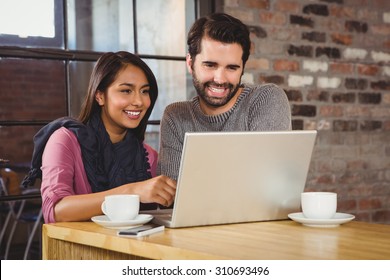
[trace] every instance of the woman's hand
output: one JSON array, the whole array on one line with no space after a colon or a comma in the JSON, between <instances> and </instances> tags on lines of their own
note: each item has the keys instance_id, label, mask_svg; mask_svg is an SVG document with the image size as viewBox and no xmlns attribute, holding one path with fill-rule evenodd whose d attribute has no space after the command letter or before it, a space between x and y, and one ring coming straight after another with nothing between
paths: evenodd
<instances>
[{"instance_id":1,"label":"woman's hand","mask_svg":"<svg viewBox=\"0 0 390 280\"><path fill-rule=\"evenodd\" d=\"M175 197L176 189L176 181L175 181L164 175L159 175L161 176L154 177L148 180L127 185L132 189L132 193L140 195L140 201L143 203L157 203L166 207L170 206L173 202Z\"/></svg>"}]
</instances>

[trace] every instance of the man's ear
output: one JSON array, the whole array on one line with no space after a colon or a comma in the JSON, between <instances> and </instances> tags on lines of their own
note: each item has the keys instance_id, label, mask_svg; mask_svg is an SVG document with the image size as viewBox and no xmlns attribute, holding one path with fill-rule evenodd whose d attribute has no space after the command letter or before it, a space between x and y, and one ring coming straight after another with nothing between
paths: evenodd
<instances>
[{"instance_id":1,"label":"man's ear","mask_svg":"<svg viewBox=\"0 0 390 280\"><path fill-rule=\"evenodd\" d=\"M194 62L192 58L189 53L186 56L186 65L188 70L191 75L193 71L192 65L193 67L193 62Z\"/></svg>"},{"instance_id":2,"label":"man's ear","mask_svg":"<svg viewBox=\"0 0 390 280\"><path fill-rule=\"evenodd\" d=\"M104 105L104 93L100 91L97 91L95 94L95 99L101 107L102 106Z\"/></svg>"}]
</instances>

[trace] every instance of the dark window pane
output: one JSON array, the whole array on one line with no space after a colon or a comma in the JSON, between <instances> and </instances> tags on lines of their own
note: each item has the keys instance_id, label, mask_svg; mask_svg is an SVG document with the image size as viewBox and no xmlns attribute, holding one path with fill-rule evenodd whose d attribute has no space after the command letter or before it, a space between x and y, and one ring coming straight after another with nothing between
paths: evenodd
<instances>
[{"instance_id":1,"label":"dark window pane","mask_svg":"<svg viewBox=\"0 0 390 280\"><path fill-rule=\"evenodd\" d=\"M185 61L154 60L150 59L145 59L145 61L149 66L152 70L156 77L159 89L159 95L154 109L150 118L152 120L160 120L162 116L164 110L167 105L173 102L189 99L191 97L185 93L190 92L192 88L192 83L187 83L187 71ZM187 85L190 87L187 90Z\"/></svg>"},{"instance_id":2,"label":"dark window pane","mask_svg":"<svg viewBox=\"0 0 390 280\"><path fill-rule=\"evenodd\" d=\"M1 98L0 105L0 119L5 120L21 121L26 120L51 120L63 116L67 114L67 110L64 62L51 60L17 59L0 59L0 94Z\"/></svg>"},{"instance_id":3,"label":"dark window pane","mask_svg":"<svg viewBox=\"0 0 390 280\"><path fill-rule=\"evenodd\" d=\"M13 165L17 165L21 167L28 168L31 158L33 150L33 137L42 126L0 126L0 158L7 159L9 160L9 164Z\"/></svg>"},{"instance_id":4,"label":"dark window pane","mask_svg":"<svg viewBox=\"0 0 390 280\"><path fill-rule=\"evenodd\" d=\"M70 62L69 67L69 74L70 106L70 115L77 118L80 112L82 104L87 93L90 76L95 62Z\"/></svg>"}]
</instances>

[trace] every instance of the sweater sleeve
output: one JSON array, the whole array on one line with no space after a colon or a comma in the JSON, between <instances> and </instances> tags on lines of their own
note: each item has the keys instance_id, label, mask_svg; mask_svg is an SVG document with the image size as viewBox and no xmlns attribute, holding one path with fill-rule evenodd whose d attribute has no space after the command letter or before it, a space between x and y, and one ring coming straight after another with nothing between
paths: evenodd
<instances>
[{"instance_id":1,"label":"sweater sleeve","mask_svg":"<svg viewBox=\"0 0 390 280\"><path fill-rule=\"evenodd\" d=\"M47 143L42 158L42 181L41 185L42 205L44 219L46 223L55 222L55 205L63 198L70 195L91 193L91 188L87 178L82 160L80 147L76 137L73 133L65 128L60 128L52 134Z\"/></svg>"},{"instance_id":2,"label":"sweater sleeve","mask_svg":"<svg viewBox=\"0 0 390 280\"><path fill-rule=\"evenodd\" d=\"M178 104L171 104L165 110L161 121L160 134L160 147L158 165L157 170L157 174L162 175L166 175L174 180L178 180L178 175L180 164L181 156L183 145L183 136L180 136L180 133L175 125L175 122L170 113L172 109L174 111L178 109L174 107Z\"/></svg>"}]
</instances>

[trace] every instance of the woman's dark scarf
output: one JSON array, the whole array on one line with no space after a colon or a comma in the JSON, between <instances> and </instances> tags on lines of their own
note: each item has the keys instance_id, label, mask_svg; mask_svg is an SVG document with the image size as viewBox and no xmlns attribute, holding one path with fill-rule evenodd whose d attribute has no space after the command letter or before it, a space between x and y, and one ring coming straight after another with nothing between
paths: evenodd
<instances>
[{"instance_id":1,"label":"woman's dark scarf","mask_svg":"<svg viewBox=\"0 0 390 280\"><path fill-rule=\"evenodd\" d=\"M22 183L25 187L33 185L36 179L42 178L41 165L42 167L42 156L47 142L53 132L62 127L66 128L75 134L81 147L82 157L85 171L93 192L98 192L106 190L128 183L142 181L151 178L150 167L147 156L149 156L142 143L135 135L130 128L122 141L113 145L98 113L95 113L91 118L86 125L76 120L69 117L64 117L56 120L43 127L34 137L34 150L32 158L31 170Z\"/></svg>"}]
</instances>

